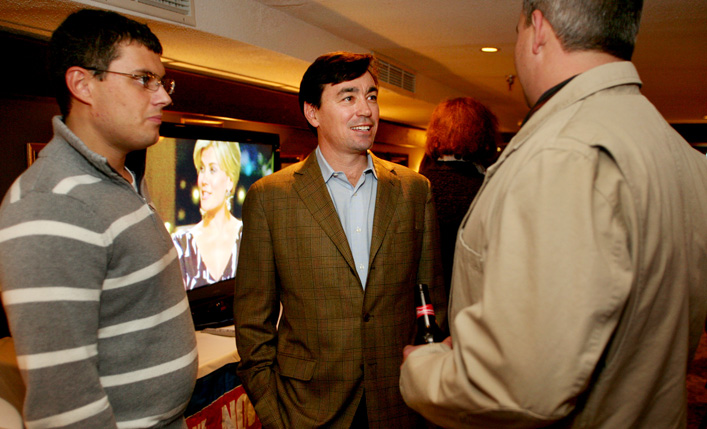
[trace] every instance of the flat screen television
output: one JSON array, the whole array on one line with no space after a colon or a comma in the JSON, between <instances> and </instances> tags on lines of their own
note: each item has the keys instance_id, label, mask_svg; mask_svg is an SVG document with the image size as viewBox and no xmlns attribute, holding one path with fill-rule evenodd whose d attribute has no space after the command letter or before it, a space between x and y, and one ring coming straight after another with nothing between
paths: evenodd
<instances>
[{"instance_id":1,"label":"flat screen television","mask_svg":"<svg viewBox=\"0 0 707 429\"><path fill-rule=\"evenodd\" d=\"M216 192L210 193L217 187L201 192L194 160L195 147L203 147L207 141L217 142L227 152L240 153L240 169L230 203L230 214L240 222L243 201L250 186L256 181L280 168L279 134L213 127L163 123L160 130L160 141L147 149L144 159L144 172L147 179L149 192L155 207L173 238L182 236L174 240L180 256L193 256L192 261L197 260L196 267L206 267L206 256L202 261L196 239L183 241L185 236L192 236L189 231L202 221L202 194L205 207ZM180 260L183 270L184 279L194 323L197 329L227 325L233 322L232 306L235 271L228 267L238 268L231 263L236 260L237 245L234 244L233 252L222 277L214 279L205 268L195 276L200 278L196 282L193 276L184 272L186 263ZM209 169L205 149L200 149L205 174ZM192 255L187 255L187 248L192 249Z\"/></svg>"}]
</instances>

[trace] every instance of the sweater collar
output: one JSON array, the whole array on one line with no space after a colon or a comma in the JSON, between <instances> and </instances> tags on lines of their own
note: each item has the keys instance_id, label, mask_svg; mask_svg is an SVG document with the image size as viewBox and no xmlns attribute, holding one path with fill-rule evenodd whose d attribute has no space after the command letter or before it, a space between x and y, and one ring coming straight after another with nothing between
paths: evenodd
<instances>
[{"instance_id":1,"label":"sweater collar","mask_svg":"<svg viewBox=\"0 0 707 429\"><path fill-rule=\"evenodd\" d=\"M53 117L52 122L54 134L59 137L67 143L90 163L94 167L102 173L115 180L119 180L131 186L123 177L110 166L106 158L89 149L87 145L66 126L63 116L58 115Z\"/></svg>"}]
</instances>

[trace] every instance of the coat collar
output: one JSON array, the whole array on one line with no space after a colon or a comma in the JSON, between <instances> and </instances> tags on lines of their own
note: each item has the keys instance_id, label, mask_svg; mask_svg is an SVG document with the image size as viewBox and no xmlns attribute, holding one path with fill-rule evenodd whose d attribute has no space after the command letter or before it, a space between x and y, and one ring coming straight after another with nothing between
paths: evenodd
<instances>
[{"instance_id":1,"label":"coat collar","mask_svg":"<svg viewBox=\"0 0 707 429\"><path fill-rule=\"evenodd\" d=\"M497 161L487 169L484 181L476 196L483 192L489 181L502 164L544 125L548 119L552 117L558 112L600 91L613 87L624 85L638 85L642 84L634 65L626 60L602 65L589 70L576 76L562 88L539 109L532 116L522 127L509 143ZM472 201L469 211L461 224L465 224L470 212L476 205L478 197Z\"/></svg>"},{"instance_id":2,"label":"coat collar","mask_svg":"<svg viewBox=\"0 0 707 429\"><path fill-rule=\"evenodd\" d=\"M346 236L327 188L314 152L312 152L294 172L294 180L293 187L306 207L322 229L332 241L351 268L355 270L355 264Z\"/></svg>"},{"instance_id":3,"label":"coat collar","mask_svg":"<svg viewBox=\"0 0 707 429\"><path fill-rule=\"evenodd\" d=\"M598 66L576 76L562 88L539 109L532 116L512 139L501 155L497 162L487 170L487 180L493 175L500 165L520 147L544 125L548 119L553 117L557 112L566 109L571 105L596 93L612 87L627 85L636 85L641 86L641 81L634 65L628 61L618 61Z\"/></svg>"},{"instance_id":4,"label":"coat collar","mask_svg":"<svg viewBox=\"0 0 707 429\"><path fill-rule=\"evenodd\" d=\"M396 170L399 167L393 163L381 160L373 155L371 155L378 180L376 203L371 243L370 257L370 261L373 261L382 244L395 213L401 193L401 182Z\"/></svg>"}]
</instances>

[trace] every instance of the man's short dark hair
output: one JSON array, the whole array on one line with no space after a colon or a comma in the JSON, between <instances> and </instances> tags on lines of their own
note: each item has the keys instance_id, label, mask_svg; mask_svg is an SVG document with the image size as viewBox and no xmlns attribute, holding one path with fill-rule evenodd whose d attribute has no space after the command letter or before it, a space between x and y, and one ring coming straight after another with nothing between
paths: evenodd
<instances>
[{"instance_id":1,"label":"man's short dark hair","mask_svg":"<svg viewBox=\"0 0 707 429\"><path fill-rule=\"evenodd\" d=\"M107 69L118 56L117 45L124 42L138 42L157 54L162 55L162 47L158 39L147 26L114 12L100 10L82 9L68 16L64 21L54 32L50 41L49 50L49 58L51 79L55 89L57 101L64 117L68 116L71 106L71 96L65 81L66 72L71 67L76 66L88 68Z\"/></svg>"},{"instance_id":2,"label":"man's short dark hair","mask_svg":"<svg viewBox=\"0 0 707 429\"><path fill-rule=\"evenodd\" d=\"M304 115L304 106L305 102L319 108L321 104L321 98L324 88L327 84L336 84L353 80L362 76L369 71L376 85L378 85L378 77L374 55L343 52L334 52L320 56L309 66L302 79L299 92L299 102L300 110ZM310 129L317 132L310 124Z\"/></svg>"},{"instance_id":3,"label":"man's short dark hair","mask_svg":"<svg viewBox=\"0 0 707 429\"><path fill-rule=\"evenodd\" d=\"M643 0L523 0L523 12L527 25L531 24L531 15L534 10L540 10L553 28L563 46L566 51L594 50L608 53L624 60L631 60L639 27L643 4Z\"/></svg>"}]
</instances>

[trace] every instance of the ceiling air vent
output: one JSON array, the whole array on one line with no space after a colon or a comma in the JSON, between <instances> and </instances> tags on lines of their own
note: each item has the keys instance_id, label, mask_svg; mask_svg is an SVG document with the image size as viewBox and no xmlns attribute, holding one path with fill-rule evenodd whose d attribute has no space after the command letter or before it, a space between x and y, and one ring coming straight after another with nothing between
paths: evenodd
<instances>
[{"instance_id":1,"label":"ceiling air vent","mask_svg":"<svg viewBox=\"0 0 707 429\"><path fill-rule=\"evenodd\" d=\"M194 10L194 0L98 0L98 1L121 8L139 12L146 15L189 25L196 26Z\"/></svg>"},{"instance_id":2,"label":"ceiling air vent","mask_svg":"<svg viewBox=\"0 0 707 429\"><path fill-rule=\"evenodd\" d=\"M378 64L379 80L380 80L394 86L415 93L415 82L416 76L412 73L389 63L384 60L378 59Z\"/></svg>"},{"instance_id":3,"label":"ceiling air vent","mask_svg":"<svg viewBox=\"0 0 707 429\"><path fill-rule=\"evenodd\" d=\"M174 12L181 13L186 15L191 14L192 5L190 0L136 0L140 3L146 4L154 6L163 8Z\"/></svg>"}]
</instances>

